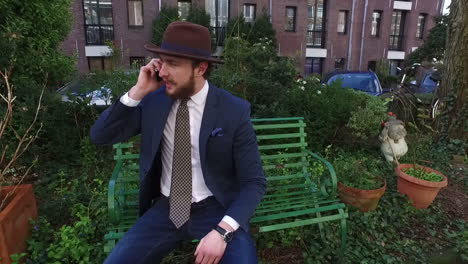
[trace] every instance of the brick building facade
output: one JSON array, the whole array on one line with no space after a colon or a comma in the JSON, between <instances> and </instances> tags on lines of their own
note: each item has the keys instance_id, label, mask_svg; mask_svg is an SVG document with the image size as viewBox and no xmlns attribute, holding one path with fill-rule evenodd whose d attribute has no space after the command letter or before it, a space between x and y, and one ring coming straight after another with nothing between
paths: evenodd
<instances>
[{"instance_id":1,"label":"brick building facade","mask_svg":"<svg viewBox=\"0 0 468 264\"><path fill-rule=\"evenodd\" d=\"M377 61L381 59L388 59L393 69L421 44L433 25L433 18L441 14L444 0L416 0L406 1L384 0L122 0L118 1L106 0L75 0L72 7L74 22L71 33L61 46L66 54L76 56L78 72L85 73L97 69L109 69L111 64L108 54L110 48L104 44L111 39L120 52L119 56L122 64L128 67L133 63L140 63L153 55L143 49L143 45L151 41L152 35L152 21L158 16L161 5L177 6L182 13L191 5L196 5L204 9L210 14L212 26L222 28L228 19L243 15L248 19L253 19L265 9L271 17L271 21L275 29L278 42L278 55L294 57L298 63L296 68L305 75L315 72L322 74L338 69L357 71L365 71L370 68L374 68Z\"/></svg>"}]
</instances>

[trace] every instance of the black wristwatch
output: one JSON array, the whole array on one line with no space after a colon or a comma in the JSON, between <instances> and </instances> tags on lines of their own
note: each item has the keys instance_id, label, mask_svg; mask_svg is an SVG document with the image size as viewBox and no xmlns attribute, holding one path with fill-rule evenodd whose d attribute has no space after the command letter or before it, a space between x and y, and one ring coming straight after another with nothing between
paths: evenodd
<instances>
[{"instance_id":1,"label":"black wristwatch","mask_svg":"<svg viewBox=\"0 0 468 264\"><path fill-rule=\"evenodd\" d=\"M218 225L218 226L215 227L215 230L222 235L225 242L227 243L231 241L234 235L232 231L230 231L226 230Z\"/></svg>"}]
</instances>

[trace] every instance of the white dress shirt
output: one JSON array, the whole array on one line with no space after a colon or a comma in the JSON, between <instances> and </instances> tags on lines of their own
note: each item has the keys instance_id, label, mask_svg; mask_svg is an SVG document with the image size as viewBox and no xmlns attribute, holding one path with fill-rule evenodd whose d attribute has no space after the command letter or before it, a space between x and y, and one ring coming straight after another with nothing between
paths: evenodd
<instances>
[{"instance_id":1,"label":"white dress shirt","mask_svg":"<svg viewBox=\"0 0 468 264\"><path fill-rule=\"evenodd\" d=\"M202 119L209 88L208 82L206 80L203 88L196 94L190 97L187 103L190 121L191 144L192 178L192 202L198 202L208 197L213 195L206 185L204 179L201 166L199 147L199 137ZM161 142L162 152L162 173L160 182L162 195L169 197L170 193L172 169L174 141L176 114L181 101L178 99L173 103L166 122ZM127 92L120 99L121 103L127 106L132 107L137 106L140 102L129 97ZM233 228L236 230L240 225L234 219L226 215L222 220L229 224Z\"/></svg>"}]
</instances>

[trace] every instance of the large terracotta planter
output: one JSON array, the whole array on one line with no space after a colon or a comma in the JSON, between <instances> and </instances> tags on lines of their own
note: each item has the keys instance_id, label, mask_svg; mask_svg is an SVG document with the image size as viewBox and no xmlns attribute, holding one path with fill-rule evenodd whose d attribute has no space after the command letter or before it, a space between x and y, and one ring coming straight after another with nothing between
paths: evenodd
<instances>
[{"instance_id":1,"label":"large terracotta planter","mask_svg":"<svg viewBox=\"0 0 468 264\"><path fill-rule=\"evenodd\" d=\"M21 185L17 187L14 193L10 194L7 205L0 212L0 256L2 259L0 263L5 264L10 264L10 255L25 252L26 248L26 241L30 234L31 230L29 221L32 217L34 220L37 216L37 210L35 198L32 185L28 184L29 185ZM4 186L1 190L1 195L2 199L7 193L12 192L15 187L13 186Z\"/></svg>"},{"instance_id":2,"label":"large terracotta planter","mask_svg":"<svg viewBox=\"0 0 468 264\"><path fill-rule=\"evenodd\" d=\"M395 168L395 172L398 177L397 186L399 192L408 196L412 203L414 207L419 208L427 208L433 201L437 195L440 189L447 186L448 182L447 178L440 172L424 166L416 165L417 168L421 168L427 172L433 172L443 177L443 181L439 182L433 182L420 179L409 175L404 172L405 169L411 168L415 165L411 164L401 164Z\"/></svg>"},{"instance_id":3,"label":"large terracotta planter","mask_svg":"<svg viewBox=\"0 0 468 264\"><path fill-rule=\"evenodd\" d=\"M372 211L375 210L381 197L382 197L386 189L386 181L379 177L380 180L384 183L382 187L374 190L369 190L359 189L347 186L340 182L338 182L338 190L340 199L345 203L359 209L362 212Z\"/></svg>"}]
</instances>

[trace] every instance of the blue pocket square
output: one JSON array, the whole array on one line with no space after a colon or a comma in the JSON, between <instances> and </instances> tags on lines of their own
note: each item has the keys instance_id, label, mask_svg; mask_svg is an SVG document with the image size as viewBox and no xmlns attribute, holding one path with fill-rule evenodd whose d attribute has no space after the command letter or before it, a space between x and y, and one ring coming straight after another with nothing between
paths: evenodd
<instances>
[{"instance_id":1,"label":"blue pocket square","mask_svg":"<svg viewBox=\"0 0 468 264\"><path fill-rule=\"evenodd\" d=\"M212 137L219 136L223 136L224 134L224 132L222 128L216 128L211 132L210 136Z\"/></svg>"}]
</instances>

